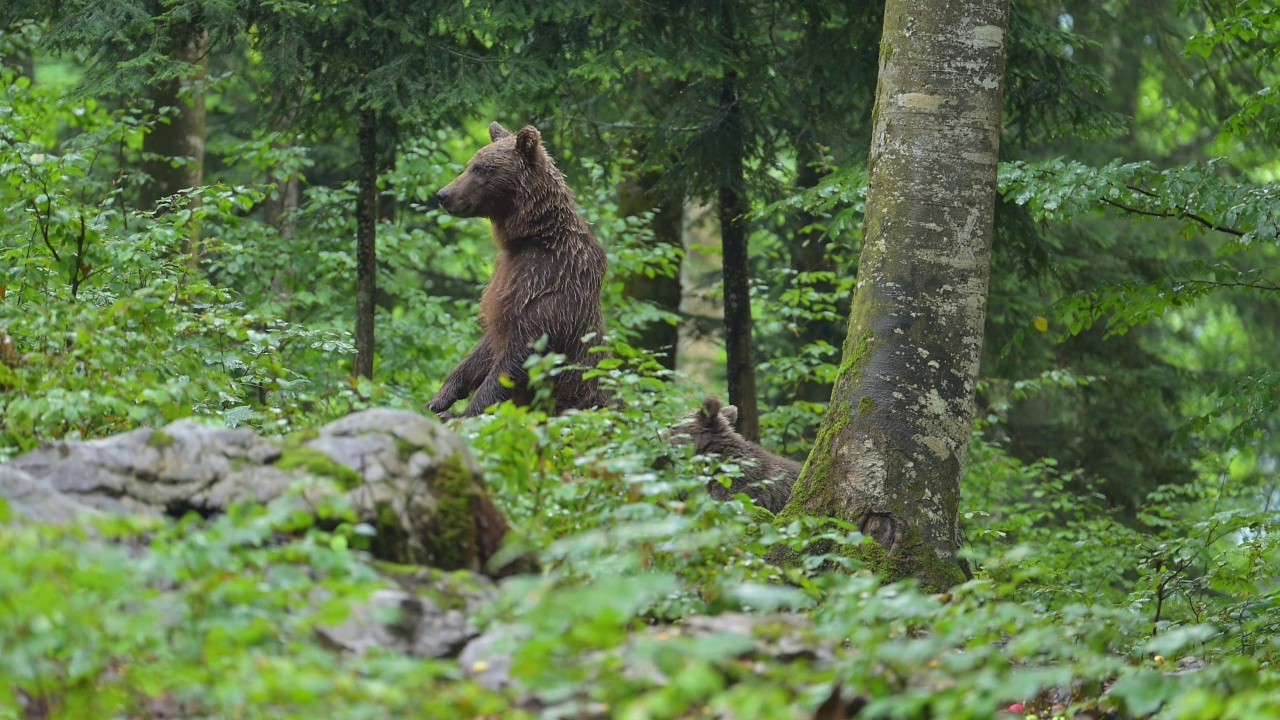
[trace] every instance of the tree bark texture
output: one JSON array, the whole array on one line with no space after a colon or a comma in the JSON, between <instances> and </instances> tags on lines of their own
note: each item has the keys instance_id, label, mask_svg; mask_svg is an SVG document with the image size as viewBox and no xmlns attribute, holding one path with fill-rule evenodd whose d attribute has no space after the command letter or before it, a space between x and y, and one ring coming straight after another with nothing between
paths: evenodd
<instances>
[{"instance_id":1,"label":"tree bark texture","mask_svg":"<svg viewBox=\"0 0 1280 720\"><path fill-rule=\"evenodd\" d=\"M990 270L990 248L995 198L1008 0L887 0L869 164L870 175L863 243L842 365L816 445L784 514L830 515L854 523L879 545L866 547L863 556L890 579L916 577L928 589L942 589L962 580L967 570L958 558L958 506L961 478L968 449Z\"/></svg>"},{"instance_id":2,"label":"tree bark texture","mask_svg":"<svg viewBox=\"0 0 1280 720\"><path fill-rule=\"evenodd\" d=\"M759 442L759 421L753 352L751 303L749 279L747 214L749 210L744 173L743 127L734 74L728 72L721 90L721 108L725 115L725 139L727 144L725 181L718 192L718 212L721 228L723 267L723 290L729 402L738 408L737 431L752 442Z\"/></svg>"},{"instance_id":3,"label":"tree bark texture","mask_svg":"<svg viewBox=\"0 0 1280 720\"><path fill-rule=\"evenodd\" d=\"M358 170L356 280L356 316L354 337L356 352L353 367L353 375L372 378L374 362L374 330L376 287L376 227L378 220L377 159L377 117L374 109L364 108L359 111L358 130Z\"/></svg>"},{"instance_id":4,"label":"tree bark texture","mask_svg":"<svg viewBox=\"0 0 1280 720\"><path fill-rule=\"evenodd\" d=\"M641 174L622 183L619 187L619 215L623 217L634 216L649 210L654 212L649 224L654 244L682 247L684 214L682 197L658 198L653 190L660 176L659 172L654 171ZM679 312L682 293L679 271L673 277L636 274L626 279L624 291L628 297L652 303L661 310L674 314ZM670 371L676 369L676 354L679 337L679 326L659 321L647 324L639 330L638 347L660 354L661 364Z\"/></svg>"},{"instance_id":5,"label":"tree bark texture","mask_svg":"<svg viewBox=\"0 0 1280 720\"><path fill-rule=\"evenodd\" d=\"M181 31L170 53L172 57L194 66L194 70L181 77L162 80L148 86L147 95L155 112L167 107L174 108L143 137L142 171L150 178L141 190L140 205L145 210L154 210L162 199L182 190L201 186L205 146L206 109L202 85L206 74L208 45L208 34L199 27ZM198 257L199 228L193 224L184 252L193 260ZM200 206L199 196L191 196L189 207L194 210Z\"/></svg>"}]
</instances>

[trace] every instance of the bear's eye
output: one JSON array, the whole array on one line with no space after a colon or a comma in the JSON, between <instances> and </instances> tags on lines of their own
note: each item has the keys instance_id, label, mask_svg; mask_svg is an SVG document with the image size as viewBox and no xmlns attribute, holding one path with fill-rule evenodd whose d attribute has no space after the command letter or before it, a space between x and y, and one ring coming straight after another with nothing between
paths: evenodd
<instances>
[{"instance_id":1,"label":"bear's eye","mask_svg":"<svg viewBox=\"0 0 1280 720\"><path fill-rule=\"evenodd\" d=\"M477 164L473 166L472 170L480 174L486 174L490 173L492 169L490 165L484 164Z\"/></svg>"}]
</instances>

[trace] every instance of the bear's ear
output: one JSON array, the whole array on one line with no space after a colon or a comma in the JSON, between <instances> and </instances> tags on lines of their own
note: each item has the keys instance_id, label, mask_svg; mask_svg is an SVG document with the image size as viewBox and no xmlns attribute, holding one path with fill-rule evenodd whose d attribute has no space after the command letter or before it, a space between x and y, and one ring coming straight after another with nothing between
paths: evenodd
<instances>
[{"instance_id":1,"label":"bear's ear","mask_svg":"<svg viewBox=\"0 0 1280 720\"><path fill-rule=\"evenodd\" d=\"M721 411L721 403L719 399L708 395L705 399L699 412L700 418L704 424L708 424L715 419Z\"/></svg>"},{"instance_id":2,"label":"bear's ear","mask_svg":"<svg viewBox=\"0 0 1280 720\"><path fill-rule=\"evenodd\" d=\"M533 125L526 125L518 132L516 140L516 147L518 152L531 162L537 158L537 153L541 146L541 136L539 131Z\"/></svg>"},{"instance_id":3,"label":"bear's ear","mask_svg":"<svg viewBox=\"0 0 1280 720\"><path fill-rule=\"evenodd\" d=\"M493 121L489 127L489 133L491 141L495 142L499 140L510 136L512 134L496 121Z\"/></svg>"},{"instance_id":4,"label":"bear's ear","mask_svg":"<svg viewBox=\"0 0 1280 720\"><path fill-rule=\"evenodd\" d=\"M738 417L738 408L733 405L727 405L720 410L720 414L729 424L731 428L736 426L736 424Z\"/></svg>"}]
</instances>

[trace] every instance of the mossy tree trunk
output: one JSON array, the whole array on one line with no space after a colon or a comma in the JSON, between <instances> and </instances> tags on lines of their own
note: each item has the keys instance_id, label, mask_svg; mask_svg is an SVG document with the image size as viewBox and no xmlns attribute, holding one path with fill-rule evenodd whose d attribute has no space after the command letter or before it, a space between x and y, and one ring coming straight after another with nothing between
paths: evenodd
<instances>
[{"instance_id":1,"label":"mossy tree trunk","mask_svg":"<svg viewBox=\"0 0 1280 720\"><path fill-rule=\"evenodd\" d=\"M179 26L171 29L173 36L171 57L184 63L188 70L175 77L161 79L149 85L146 92L154 112L164 113L143 139L142 171L150 178L141 189L140 206L146 210L154 210L162 199L185 189L202 185L206 118L203 83L206 72L209 41L207 32L197 26ZM185 242L184 252L191 261L198 259L200 231L193 223ZM200 206L199 195L192 195L188 208L194 210Z\"/></svg>"},{"instance_id":2,"label":"mossy tree trunk","mask_svg":"<svg viewBox=\"0 0 1280 720\"><path fill-rule=\"evenodd\" d=\"M366 107L358 111L358 193L356 207L357 223L356 314L354 339L356 354L353 363L353 375L372 378L374 363L374 332L376 285L376 226L378 221L377 160L377 115L374 109Z\"/></svg>"},{"instance_id":3,"label":"mossy tree trunk","mask_svg":"<svg viewBox=\"0 0 1280 720\"><path fill-rule=\"evenodd\" d=\"M782 518L801 513L836 517L853 523L878 543L863 554L890 579L916 577L926 589L941 589L965 578L958 554L958 505L961 477L968 448L989 278L1004 63L1004 41L1008 25L1008 0L887 0L869 162L870 175L863 244L841 370L815 447Z\"/></svg>"}]
</instances>

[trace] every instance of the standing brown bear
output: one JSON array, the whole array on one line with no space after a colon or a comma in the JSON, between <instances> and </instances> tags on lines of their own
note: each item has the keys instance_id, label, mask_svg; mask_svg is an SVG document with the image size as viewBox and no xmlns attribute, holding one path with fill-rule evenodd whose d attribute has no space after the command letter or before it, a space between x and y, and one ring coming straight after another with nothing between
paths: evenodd
<instances>
[{"instance_id":1,"label":"standing brown bear","mask_svg":"<svg viewBox=\"0 0 1280 720\"><path fill-rule=\"evenodd\" d=\"M718 398L708 396L699 410L691 413L679 424L673 427L672 440L675 444L692 443L697 454L715 454L726 460L743 462L742 476L734 478L728 488L715 477L707 483L708 492L714 499L724 501L744 492L758 505L776 514L781 511L789 500L802 467L799 463L767 451L762 447L745 439L734 428L737 418L737 409L734 405L723 406Z\"/></svg>"},{"instance_id":2,"label":"standing brown bear","mask_svg":"<svg viewBox=\"0 0 1280 720\"><path fill-rule=\"evenodd\" d=\"M540 132L528 125L514 135L495 122L488 127L492 143L480 149L457 178L437 193L443 210L457 217L485 217L491 220L493 235L500 252L490 281L482 295L479 317L485 332L476 346L449 375L427 408L445 419L455 401L471 395L463 417L478 416L488 407L508 399L524 405L531 400L524 364L537 340L547 337L545 351L563 354L570 365L594 367L597 357L588 350L603 337L603 316L600 293L607 263L605 253L577 212L572 192L542 146ZM555 412L604 405L609 399L594 379L584 379L582 370L564 369L554 379Z\"/></svg>"}]
</instances>

